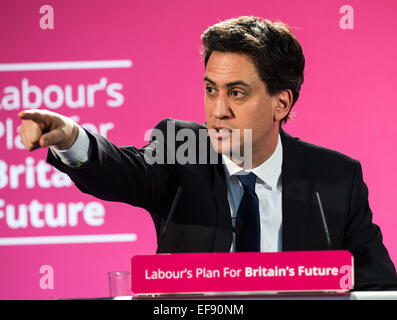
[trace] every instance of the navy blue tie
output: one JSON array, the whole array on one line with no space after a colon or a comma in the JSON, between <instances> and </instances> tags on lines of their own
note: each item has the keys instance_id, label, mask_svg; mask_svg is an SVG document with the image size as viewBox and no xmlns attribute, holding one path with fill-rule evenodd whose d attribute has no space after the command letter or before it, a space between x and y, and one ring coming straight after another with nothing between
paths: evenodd
<instances>
[{"instance_id":1,"label":"navy blue tie","mask_svg":"<svg viewBox=\"0 0 397 320\"><path fill-rule=\"evenodd\" d=\"M260 231L259 208L259 202L255 190L256 175L252 172L247 175L237 175L244 189L244 193L236 217L236 252L260 251Z\"/></svg>"}]
</instances>

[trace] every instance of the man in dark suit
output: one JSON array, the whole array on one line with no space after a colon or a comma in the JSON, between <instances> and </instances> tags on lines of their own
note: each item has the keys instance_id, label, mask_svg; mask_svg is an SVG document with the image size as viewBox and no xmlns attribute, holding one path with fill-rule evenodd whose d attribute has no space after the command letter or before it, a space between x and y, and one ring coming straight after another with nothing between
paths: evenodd
<instances>
[{"instance_id":1,"label":"man in dark suit","mask_svg":"<svg viewBox=\"0 0 397 320\"><path fill-rule=\"evenodd\" d=\"M167 119L158 124L149 144L141 149L133 147L117 147L103 137L85 131L70 119L52 112L36 110L21 112L22 124L20 131L22 141L29 150L51 146L47 161L69 175L80 190L105 200L123 202L144 208L152 215L158 238L158 252L206 252L308 250L342 249L352 252L355 260L355 290L397 289L395 268L383 244L379 227L372 223L372 215L368 202L367 187L363 181L361 166L359 162L337 152L313 145L292 137L281 129L298 97L303 78L304 58L300 45L285 25L251 17L241 17L221 22L207 29L202 35L205 70L204 81L206 89L205 99L206 125ZM178 151L187 141L179 138L177 133L188 132L185 137L196 152L187 162L178 161ZM328 242L318 202L314 196L320 194L330 237ZM203 130L206 134L204 147L200 134ZM204 152L206 161L201 161ZM234 157L243 153L243 158ZM244 135L248 128L250 135Z\"/></svg>"}]
</instances>

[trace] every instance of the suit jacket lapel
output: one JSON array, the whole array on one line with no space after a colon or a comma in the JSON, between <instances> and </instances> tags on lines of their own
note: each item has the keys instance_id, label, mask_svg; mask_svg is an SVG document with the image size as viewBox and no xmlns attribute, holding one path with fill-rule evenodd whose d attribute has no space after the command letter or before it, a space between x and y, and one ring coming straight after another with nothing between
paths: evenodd
<instances>
[{"instance_id":1,"label":"suit jacket lapel","mask_svg":"<svg viewBox=\"0 0 397 320\"><path fill-rule=\"evenodd\" d=\"M225 178L225 174L221 154L218 157L218 164L212 166L213 172L212 191L217 209L217 217L216 219L217 223L215 231L213 247L212 251L217 252L229 252L231 247L232 241L232 222L230 208L228 201L227 194L227 188ZM214 153L215 151L211 148Z\"/></svg>"},{"instance_id":2,"label":"suit jacket lapel","mask_svg":"<svg viewBox=\"0 0 397 320\"><path fill-rule=\"evenodd\" d=\"M283 147L282 182L282 246L284 251L299 250L305 249L304 246L305 234L310 230L306 230L308 215L309 217L310 204L312 197L311 191L312 189L311 183L308 177L302 152L294 138L289 135L281 129L280 134Z\"/></svg>"},{"instance_id":3,"label":"suit jacket lapel","mask_svg":"<svg viewBox=\"0 0 397 320\"><path fill-rule=\"evenodd\" d=\"M207 163L210 164L211 172L212 182L212 193L216 208L216 225L214 231L214 237L212 249L212 252L229 252L232 244L232 222L230 208L227 196L227 188L225 178L225 174L222 159L222 155L217 153L213 148L208 135L207 136ZM212 164L213 163L211 159L217 159L216 164ZM201 125L205 128L208 128L205 122Z\"/></svg>"}]
</instances>

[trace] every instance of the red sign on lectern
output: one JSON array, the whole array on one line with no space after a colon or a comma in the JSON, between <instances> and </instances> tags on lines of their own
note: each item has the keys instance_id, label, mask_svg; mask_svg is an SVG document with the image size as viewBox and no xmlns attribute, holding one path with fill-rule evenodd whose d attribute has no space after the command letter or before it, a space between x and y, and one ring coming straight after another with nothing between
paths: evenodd
<instances>
[{"instance_id":1,"label":"red sign on lectern","mask_svg":"<svg viewBox=\"0 0 397 320\"><path fill-rule=\"evenodd\" d=\"M214 293L257 293L280 292L345 292L351 290L354 284L353 257L349 251L295 251L291 252L263 253L259 252L221 253L204 253L141 255L134 256L131 261L131 289L136 294L191 294Z\"/></svg>"}]
</instances>

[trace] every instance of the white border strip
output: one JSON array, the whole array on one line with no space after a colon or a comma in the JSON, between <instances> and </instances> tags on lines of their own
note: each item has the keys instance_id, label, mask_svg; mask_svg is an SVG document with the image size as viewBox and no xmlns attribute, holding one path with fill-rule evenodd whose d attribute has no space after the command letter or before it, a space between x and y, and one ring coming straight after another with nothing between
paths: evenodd
<instances>
[{"instance_id":1,"label":"white border strip","mask_svg":"<svg viewBox=\"0 0 397 320\"><path fill-rule=\"evenodd\" d=\"M132 67L132 60L99 60L97 61L78 61L56 62L43 62L21 63L0 63L0 72L25 71L34 71L57 70L68 70L91 69L128 68Z\"/></svg>"},{"instance_id":2,"label":"white border strip","mask_svg":"<svg viewBox=\"0 0 397 320\"><path fill-rule=\"evenodd\" d=\"M116 234L80 235L58 236L17 237L5 238L0 238L0 246L27 245L34 245L57 244L65 244L88 243L118 242L132 242L137 240L137 235L133 233L131 234Z\"/></svg>"}]
</instances>

